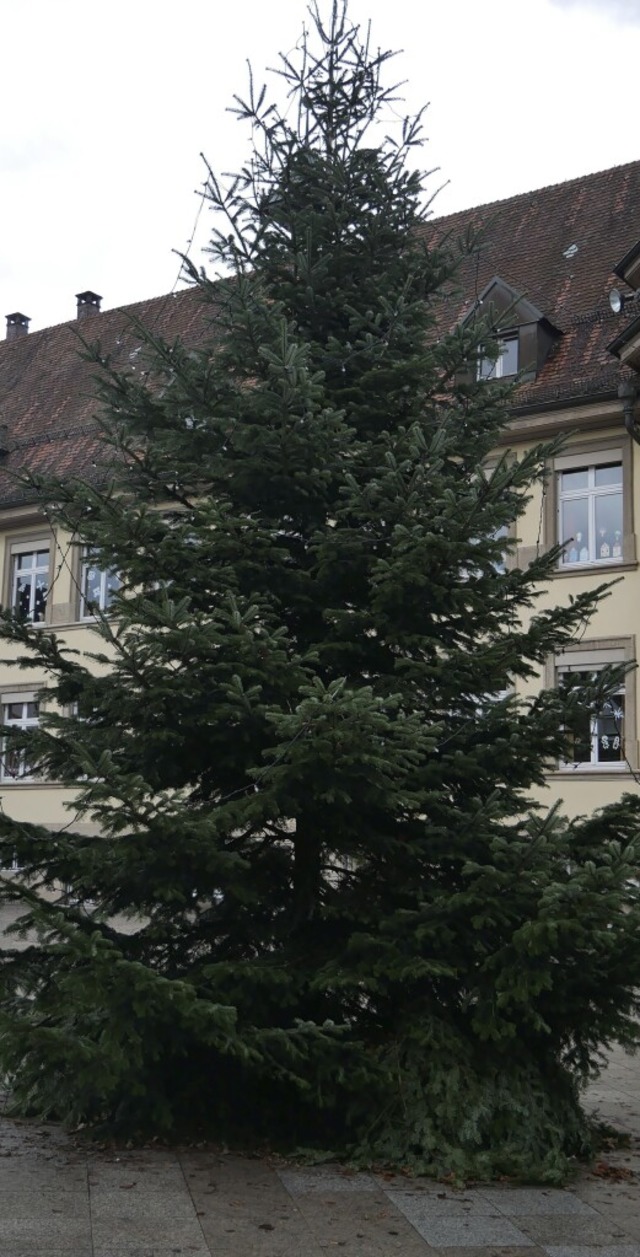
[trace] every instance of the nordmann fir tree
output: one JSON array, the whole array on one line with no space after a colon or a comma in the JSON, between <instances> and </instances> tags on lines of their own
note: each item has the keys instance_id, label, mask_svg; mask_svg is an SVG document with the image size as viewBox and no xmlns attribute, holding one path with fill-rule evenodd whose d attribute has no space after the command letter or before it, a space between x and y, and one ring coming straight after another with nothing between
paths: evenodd
<instances>
[{"instance_id":1,"label":"nordmann fir tree","mask_svg":"<svg viewBox=\"0 0 640 1257\"><path fill-rule=\"evenodd\" d=\"M96 348L104 439L103 484L30 482L45 510L123 579L113 618L97 616L95 658L85 661L53 634L5 613L2 635L47 676L41 727L27 734L4 729L48 778L77 787L69 827L60 833L1 817L2 864L21 867L2 881L2 898L21 905L28 946L2 953L1 1056L19 1108L131 1132L171 1131L197 1119L214 1135L312 1147L457 1175L507 1173L555 1179L590 1140L578 1092L603 1043L634 1041L640 966L636 888L638 804L632 798L582 824L536 808L528 796L562 748L565 728L612 685L518 702L509 689L577 636L602 593L536 612L536 594L558 560L550 551L525 570L502 570L503 530L518 519L549 450L487 463L507 422L507 392L469 372L493 330L478 321L436 340L433 317L442 288L455 281L455 250L426 248L424 182L408 160L421 139L420 118L405 123L397 140L378 137L394 92L382 82L389 55L373 53L338 2L280 69L291 100L283 113L252 89L236 110L254 134L249 160L231 186L209 179L209 196L219 223L210 249L224 279L192 274L211 325L210 345L198 351L141 329L147 374L116 371ZM78 818L99 825L99 837L75 831Z\"/></svg>"}]
</instances>

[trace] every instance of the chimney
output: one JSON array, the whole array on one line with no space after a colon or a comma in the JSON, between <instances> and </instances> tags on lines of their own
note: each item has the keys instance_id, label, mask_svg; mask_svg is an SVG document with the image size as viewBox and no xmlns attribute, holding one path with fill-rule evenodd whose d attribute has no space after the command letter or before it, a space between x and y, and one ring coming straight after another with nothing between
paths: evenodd
<instances>
[{"instance_id":1,"label":"chimney","mask_svg":"<svg viewBox=\"0 0 640 1257\"><path fill-rule=\"evenodd\" d=\"M30 318L19 312L15 312L6 316L6 340L13 340L28 334Z\"/></svg>"},{"instance_id":2,"label":"chimney","mask_svg":"<svg viewBox=\"0 0 640 1257\"><path fill-rule=\"evenodd\" d=\"M100 305L102 297L91 290L76 294L77 306L77 319L80 320L93 316L100 312Z\"/></svg>"}]
</instances>

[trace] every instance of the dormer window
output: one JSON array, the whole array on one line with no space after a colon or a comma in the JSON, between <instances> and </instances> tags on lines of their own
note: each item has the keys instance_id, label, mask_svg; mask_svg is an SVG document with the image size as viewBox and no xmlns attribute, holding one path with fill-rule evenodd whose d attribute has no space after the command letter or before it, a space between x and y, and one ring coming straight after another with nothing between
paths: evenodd
<instances>
[{"instance_id":1,"label":"dormer window","mask_svg":"<svg viewBox=\"0 0 640 1257\"><path fill-rule=\"evenodd\" d=\"M502 378L517 374L519 367L519 345L518 334L514 333L497 339L498 351L496 357L482 356L478 363L478 379L485 380Z\"/></svg>"},{"instance_id":2,"label":"dormer window","mask_svg":"<svg viewBox=\"0 0 640 1257\"><path fill-rule=\"evenodd\" d=\"M481 347L473 369L477 380L503 379L516 377L523 384L536 379L552 348L562 334L528 298L518 292L496 275L477 297L463 321L463 326L477 324L479 337L489 334L492 346Z\"/></svg>"}]
</instances>

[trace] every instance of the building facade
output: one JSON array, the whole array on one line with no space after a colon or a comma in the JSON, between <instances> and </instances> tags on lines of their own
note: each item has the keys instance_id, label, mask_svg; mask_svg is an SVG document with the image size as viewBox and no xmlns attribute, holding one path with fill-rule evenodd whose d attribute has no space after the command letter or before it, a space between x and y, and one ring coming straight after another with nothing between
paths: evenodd
<instances>
[{"instance_id":1,"label":"building facade","mask_svg":"<svg viewBox=\"0 0 640 1257\"><path fill-rule=\"evenodd\" d=\"M636 530L640 525L640 305L634 307L640 284L640 161L430 222L427 235L441 243L474 237L456 288L441 298L435 316L443 329L488 312L498 331L498 356L486 356L478 366L480 377L513 377L517 383L506 442L516 458L533 444L563 435L564 443L550 461L546 483L538 485L518 526L511 562L524 566L543 548L561 546L555 576L541 593L539 609L611 580L616 581L580 640L560 657L548 660L538 685L562 684L573 672L592 672L610 662L635 662L640 587ZM88 553L49 521L20 472L99 477L101 459L91 367L81 355L82 343L98 340L117 366L140 369L136 321L168 338L200 344L208 331L197 294L191 290L103 313L97 293L78 294L75 320L30 334L28 318L17 311L7 317L7 338L0 346L0 567L3 605L17 606L32 622L52 626L79 651L91 650L91 624L96 609L108 610L118 575L99 570ZM562 799L569 814L588 812L640 787L639 720L636 674L632 669L605 709L594 713L574 740L568 763L550 764L544 801ZM73 818L71 791L34 779L23 756L0 755L0 798L5 811L17 819L61 827ZM40 675L19 669L7 646L0 661L0 699L3 721L27 727L38 719Z\"/></svg>"},{"instance_id":2,"label":"building facade","mask_svg":"<svg viewBox=\"0 0 640 1257\"><path fill-rule=\"evenodd\" d=\"M640 525L640 374L640 319L633 313L640 279L639 221L640 161L439 219L429 229L436 241L473 240L462 269L459 288L444 299L438 317L442 327L487 313L498 332L499 357L481 362L478 374L518 380L504 443L518 458L534 444L562 438L562 446L549 461L546 482L538 485L517 528L516 545L510 560L523 568L542 550L561 545L554 578L542 592L536 609L568 600L570 596L611 581L612 587L578 643L560 657L548 660L538 685L563 685L574 671L592 673L606 664L636 662L640 589L637 530ZM630 668L623 686L603 711L595 712L574 740L568 762L549 765L545 802L561 799L570 815L586 813L640 788L638 741L640 734L635 668Z\"/></svg>"}]
</instances>

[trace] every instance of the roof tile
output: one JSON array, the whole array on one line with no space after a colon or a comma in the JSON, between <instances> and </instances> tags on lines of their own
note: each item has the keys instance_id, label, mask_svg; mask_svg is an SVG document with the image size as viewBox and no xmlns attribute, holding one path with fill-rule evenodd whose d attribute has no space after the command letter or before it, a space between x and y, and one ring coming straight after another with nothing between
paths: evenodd
<instances>
[{"instance_id":1,"label":"roof tile","mask_svg":"<svg viewBox=\"0 0 640 1257\"><path fill-rule=\"evenodd\" d=\"M621 329L620 318L609 309L608 293L619 282L613 268L640 236L640 160L576 179L432 220L424 226L428 241L453 244L464 239L469 231L479 236L475 250L461 263L456 291L450 291L435 312L440 326L452 326L467 313L477 295L496 274L518 292L527 296L564 335L535 380L521 386L517 400L528 405L616 390L621 373L606 347Z\"/></svg>"},{"instance_id":2,"label":"roof tile","mask_svg":"<svg viewBox=\"0 0 640 1257\"><path fill-rule=\"evenodd\" d=\"M458 285L436 303L436 317L441 327L452 326L470 310L476 297L495 275L524 295L563 333L536 379L519 387L518 403L533 406L595 394L615 394L621 370L606 347L622 329L620 318L610 311L607 298L610 288L619 282L613 268L640 237L640 161L429 221L424 229L427 240L456 242L470 230L482 233L473 254L462 262ZM171 341L178 337L193 346L204 342L212 318L197 289L188 289L76 321L55 326L0 343L0 423L7 425L11 453L0 463L0 502L5 506L24 499L24 492L14 477L20 468L63 475L95 476L96 464L105 460L95 425L96 405L92 366L81 357L80 331L85 341L99 340L104 351L126 366L138 345L135 321Z\"/></svg>"}]
</instances>

